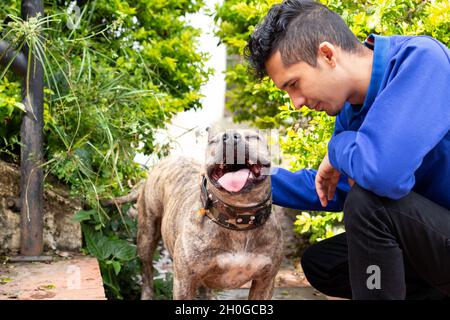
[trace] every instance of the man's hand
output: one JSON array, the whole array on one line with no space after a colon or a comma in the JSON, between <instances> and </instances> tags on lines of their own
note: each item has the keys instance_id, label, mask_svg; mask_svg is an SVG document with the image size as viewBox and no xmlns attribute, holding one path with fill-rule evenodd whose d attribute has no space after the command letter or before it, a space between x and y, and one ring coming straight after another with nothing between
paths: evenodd
<instances>
[{"instance_id":1,"label":"man's hand","mask_svg":"<svg viewBox=\"0 0 450 320\"><path fill-rule=\"evenodd\" d=\"M338 171L330 164L328 154L327 152L319 167L315 180L316 191L319 197L322 206L325 207L328 205L328 201L333 199L340 175L339 171Z\"/></svg>"}]
</instances>

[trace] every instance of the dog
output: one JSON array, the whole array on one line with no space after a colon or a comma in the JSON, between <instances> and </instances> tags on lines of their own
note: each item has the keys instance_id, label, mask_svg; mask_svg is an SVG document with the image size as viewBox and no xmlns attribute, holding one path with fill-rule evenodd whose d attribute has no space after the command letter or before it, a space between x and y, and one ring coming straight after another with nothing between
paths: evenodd
<instances>
[{"instance_id":1,"label":"dog","mask_svg":"<svg viewBox=\"0 0 450 320\"><path fill-rule=\"evenodd\" d=\"M282 231L277 219L271 212L270 156L268 146L264 136L255 131L242 129L215 133L210 129L204 167L198 162L186 157L175 157L164 159L150 171L138 199L138 225L137 244L138 254L142 263L142 290L141 299L153 299L153 274L152 257L158 242L161 237L173 260L173 298L177 300L186 300L195 299L199 290L238 288L251 280L248 299L271 299L274 288L274 281L282 260Z\"/></svg>"}]
</instances>

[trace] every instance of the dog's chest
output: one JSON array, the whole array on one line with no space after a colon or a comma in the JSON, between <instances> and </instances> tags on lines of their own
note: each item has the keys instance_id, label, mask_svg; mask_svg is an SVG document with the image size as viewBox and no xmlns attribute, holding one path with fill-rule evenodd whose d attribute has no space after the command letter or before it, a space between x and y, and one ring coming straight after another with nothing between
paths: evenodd
<instances>
[{"instance_id":1,"label":"dog's chest","mask_svg":"<svg viewBox=\"0 0 450 320\"><path fill-rule=\"evenodd\" d=\"M232 288L239 287L252 279L266 269L271 267L272 260L268 255L245 252L234 252L232 253L223 253L218 255L215 259L215 269L220 272L210 274L209 280L207 279L211 287Z\"/></svg>"}]
</instances>

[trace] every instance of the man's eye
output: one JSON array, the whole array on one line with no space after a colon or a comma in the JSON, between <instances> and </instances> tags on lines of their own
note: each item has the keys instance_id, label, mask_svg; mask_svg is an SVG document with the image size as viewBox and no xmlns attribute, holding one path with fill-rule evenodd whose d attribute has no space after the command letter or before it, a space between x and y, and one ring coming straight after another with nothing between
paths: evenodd
<instances>
[{"instance_id":1,"label":"man's eye","mask_svg":"<svg viewBox=\"0 0 450 320\"><path fill-rule=\"evenodd\" d=\"M290 88L294 88L296 86L297 82L298 81L296 81L292 82L289 86Z\"/></svg>"}]
</instances>

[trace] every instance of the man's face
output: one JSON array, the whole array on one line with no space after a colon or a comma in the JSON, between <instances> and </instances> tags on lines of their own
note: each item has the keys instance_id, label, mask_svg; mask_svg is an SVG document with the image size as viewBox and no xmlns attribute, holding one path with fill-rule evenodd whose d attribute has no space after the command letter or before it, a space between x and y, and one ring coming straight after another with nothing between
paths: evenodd
<instances>
[{"instance_id":1,"label":"man's face","mask_svg":"<svg viewBox=\"0 0 450 320\"><path fill-rule=\"evenodd\" d=\"M339 75L339 70L336 66L336 61L332 62L329 57L319 54L316 67L311 66L305 62L296 63L289 66L285 66L282 61L280 52L276 51L266 62L266 69L269 76L278 88L286 91L289 95L296 109L300 108L304 105L313 110L326 112L329 116L336 116L342 108L348 96L348 92L344 87L345 83Z\"/></svg>"}]
</instances>

